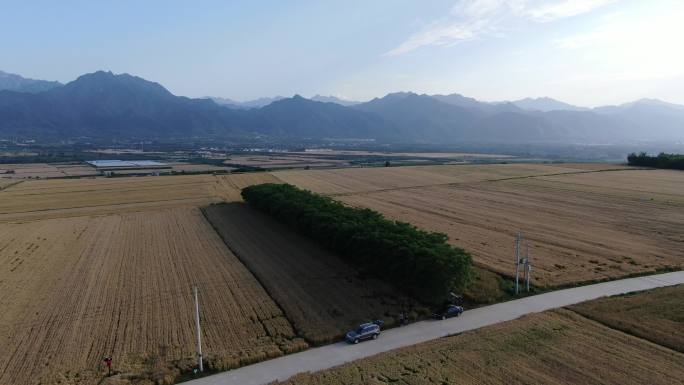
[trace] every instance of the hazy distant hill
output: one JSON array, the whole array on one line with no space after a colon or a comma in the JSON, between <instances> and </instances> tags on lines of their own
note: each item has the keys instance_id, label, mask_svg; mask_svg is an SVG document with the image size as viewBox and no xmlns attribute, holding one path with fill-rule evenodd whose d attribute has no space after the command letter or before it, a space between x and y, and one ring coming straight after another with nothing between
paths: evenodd
<instances>
[{"instance_id":1,"label":"hazy distant hill","mask_svg":"<svg viewBox=\"0 0 684 385\"><path fill-rule=\"evenodd\" d=\"M159 84L126 74L118 75L102 71L82 76L70 83L41 92L0 91L0 136L18 136L47 139L84 137L113 139L210 137L215 138L251 138L258 137L307 139L340 138L359 138L383 141L444 144L465 142L496 143L615 143L645 140L684 141L684 107L651 99L645 99L623 105L583 110L528 111L511 103L485 103L458 94L429 96L406 92L392 94L348 107L332 102L320 102L299 97L272 99L260 99L251 105L267 104L261 107L225 107L209 99L197 99L175 96Z\"/></svg>"},{"instance_id":2,"label":"hazy distant hill","mask_svg":"<svg viewBox=\"0 0 684 385\"><path fill-rule=\"evenodd\" d=\"M10 133L14 135L110 137L114 138L175 136L220 135L227 132L227 128L238 129L239 116L229 109L222 107L207 99L191 99L174 96L159 84L126 74L118 75L101 71L83 76L63 86L40 93L32 94L4 91L0 91L0 133Z\"/></svg>"},{"instance_id":3,"label":"hazy distant hill","mask_svg":"<svg viewBox=\"0 0 684 385\"><path fill-rule=\"evenodd\" d=\"M0 91L0 136L9 135L48 137L140 138L205 137L238 137L264 134L281 137L308 137L313 138L336 137L372 138L391 136L390 125L377 116L330 103L314 102L298 96L278 101L259 109L237 110L221 106L209 99L193 99L175 96L159 84L126 74L116 75L109 72L100 72L84 75L62 87L35 94L6 91Z\"/></svg>"},{"instance_id":4,"label":"hazy distant hill","mask_svg":"<svg viewBox=\"0 0 684 385\"><path fill-rule=\"evenodd\" d=\"M586 111L588 108L579 107L547 97L542 97L538 98L526 98L510 102L511 103L524 110L533 111L540 111L545 112L558 110L573 111Z\"/></svg>"},{"instance_id":5,"label":"hazy distant hill","mask_svg":"<svg viewBox=\"0 0 684 385\"><path fill-rule=\"evenodd\" d=\"M286 98L272 103L260 109L251 111L253 129L277 136L290 136L306 138L370 138L395 139L399 137L399 133L393 125L374 114L355 110L334 103L313 101L297 95L291 98Z\"/></svg>"},{"instance_id":6,"label":"hazy distant hill","mask_svg":"<svg viewBox=\"0 0 684 385\"><path fill-rule=\"evenodd\" d=\"M360 102L343 99L333 96L328 96L316 95L312 97L311 96L310 100L321 102L325 102L334 103L344 106L352 106L360 103Z\"/></svg>"},{"instance_id":7,"label":"hazy distant hill","mask_svg":"<svg viewBox=\"0 0 684 385\"><path fill-rule=\"evenodd\" d=\"M212 100L218 104L221 105L236 109L245 109L260 108L268 105L276 101L286 98L282 96L276 96L274 97L264 97L252 100L241 102L233 100L228 98L214 97L208 97Z\"/></svg>"},{"instance_id":8,"label":"hazy distant hill","mask_svg":"<svg viewBox=\"0 0 684 385\"><path fill-rule=\"evenodd\" d=\"M404 135L418 141L441 142L490 142L495 143L510 142L514 143L525 142L549 142L567 140L569 137L542 116L527 113L511 105L494 106L455 94L444 96L430 96L404 92L392 94L355 106L356 108L374 112L397 125Z\"/></svg>"},{"instance_id":9,"label":"hazy distant hill","mask_svg":"<svg viewBox=\"0 0 684 385\"><path fill-rule=\"evenodd\" d=\"M648 140L664 137L677 138L682 141L684 134L684 106L665 102L654 99L642 99L637 101L616 106L602 107L596 108L591 111L606 117L615 122L625 129L623 133L631 137Z\"/></svg>"},{"instance_id":10,"label":"hazy distant hill","mask_svg":"<svg viewBox=\"0 0 684 385\"><path fill-rule=\"evenodd\" d=\"M404 137L414 140L454 140L468 136L467 132L482 115L480 111L447 104L439 101L427 95L418 95L414 93L401 92L389 94L382 98L376 98L368 102L359 104L353 108L378 114L382 118L396 125Z\"/></svg>"},{"instance_id":11,"label":"hazy distant hill","mask_svg":"<svg viewBox=\"0 0 684 385\"><path fill-rule=\"evenodd\" d=\"M0 91L3 90L22 92L34 93L46 91L63 85L61 83L54 81L37 80L24 78L19 75L4 72L0 70Z\"/></svg>"},{"instance_id":12,"label":"hazy distant hill","mask_svg":"<svg viewBox=\"0 0 684 385\"><path fill-rule=\"evenodd\" d=\"M522 112L523 110L511 102L489 103L479 101L475 99L458 94L450 94L448 95L432 95L433 98L444 103L450 104L461 107L476 109L488 114L492 114L504 112Z\"/></svg>"}]
</instances>

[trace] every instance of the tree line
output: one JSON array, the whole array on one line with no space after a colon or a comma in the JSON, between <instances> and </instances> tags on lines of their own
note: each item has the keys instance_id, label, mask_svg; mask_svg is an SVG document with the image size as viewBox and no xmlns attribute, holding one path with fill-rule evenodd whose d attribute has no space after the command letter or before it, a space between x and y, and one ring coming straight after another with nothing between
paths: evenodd
<instances>
[{"instance_id":1,"label":"tree line","mask_svg":"<svg viewBox=\"0 0 684 385\"><path fill-rule=\"evenodd\" d=\"M656 156L650 156L644 152L638 154L634 153L629 154L627 158L629 165L668 169L675 169L684 170L684 155L680 154L673 154L661 153Z\"/></svg>"},{"instance_id":2,"label":"tree line","mask_svg":"<svg viewBox=\"0 0 684 385\"><path fill-rule=\"evenodd\" d=\"M450 292L461 290L468 284L471 274L471 257L466 251L449 245L445 234L423 231L407 223L387 219L373 210L348 207L337 201L288 184L262 184L248 187L242 190L242 196L249 205L264 212L301 233L315 240L324 247L346 259L354 267L386 281L405 293L425 303L437 304L448 298Z\"/></svg>"}]
</instances>

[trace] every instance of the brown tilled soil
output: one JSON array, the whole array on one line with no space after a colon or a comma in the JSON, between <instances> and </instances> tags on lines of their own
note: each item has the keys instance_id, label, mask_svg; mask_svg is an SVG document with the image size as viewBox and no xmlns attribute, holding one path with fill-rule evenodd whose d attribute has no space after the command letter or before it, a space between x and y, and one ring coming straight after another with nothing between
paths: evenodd
<instances>
[{"instance_id":1,"label":"brown tilled soil","mask_svg":"<svg viewBox=\"0 0 684 385\"><path fill-rule=\"evenodd\" d=\"M298 332L313 343L324 343L340 337L360 323L383 317L390 323L404 307L410 308L412 303L386 284L374 279L359 277L358 273L344 262L306 238L300 236L264 214L242 203L213 205L204 209L207 217L233 251L255 275L275 301L279 304Z\"/></svg>"},{"instance_id":2,"label":"brown tilled soil","mask_svg":"<svg viewBox=\"0 0 684 385\"><path fill-rule=\"evenodd\" d=\"M96 384L105 372L101 360L106 355L113 355L115 370L142 373L158 360L162 351L167 362L185 359L195 362L195 333L191 284L199 284L204 349L208 363L213 367L226 369L307 347L306 343L295 336L293 328L280 309L251 274L228 249L204 218L199 209L177 208L173 209L92 217L80 217L0 224L0 374L0 384Z\"/></svg>"},{"instance_id":3,"label":"brown tilled soil","mask_svg":"<svg viewBox=\"0 0 684 385\"><path fill-rule=\"evenodd\" d=\"M357 385L404 384L408 385L451 384L635 384L667 385L680 383L684 375L684 358L683 354L609 328L567 310L559 310L526 316L520 319L378 355L371 358L352 362L323 372L296 376L281 384L312 385L336 384Z\"/></svg>"}]
</instances>

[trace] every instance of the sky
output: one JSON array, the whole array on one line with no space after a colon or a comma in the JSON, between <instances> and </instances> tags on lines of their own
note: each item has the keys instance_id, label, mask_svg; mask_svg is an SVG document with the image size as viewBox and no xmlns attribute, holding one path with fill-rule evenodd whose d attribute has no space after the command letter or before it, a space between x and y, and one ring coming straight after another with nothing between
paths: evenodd
<instances>
[{"instance_id":1,"label":"sky","mask_svg":"<svg viewBox=\"0 0 684 385\"><path fill-rule=\"evenodd\" d=\"M173 0L63 1L0 0L0 70L27 77L68 82L85 73L103 70L136 75L161 84L175 94L192 97L215 96L244 100L277 95L332 95L351 100L367 100L400 91L434 94L458 93L486 101L509 100L547 96L582 106L617 104L648 97L684 104L684 0L325 0L177 1Z\"/></svg>"}]
</instances>

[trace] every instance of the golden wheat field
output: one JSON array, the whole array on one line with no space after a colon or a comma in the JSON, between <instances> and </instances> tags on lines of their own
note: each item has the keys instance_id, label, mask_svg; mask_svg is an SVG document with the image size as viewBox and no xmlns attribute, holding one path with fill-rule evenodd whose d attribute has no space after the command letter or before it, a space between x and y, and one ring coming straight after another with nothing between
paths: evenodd
<instances>
[{"instance_id":1,"label":"golden wheat field","mask_svg":"<svg viewBox=\"0 0 684 385\"><path fill-rule=\"evenodd\" d=\"M295 337L292 327L281 311L251 274L229 250L196 208L169 209L93 217L42 220L37 222L0 224L0 338L0 384L94 384L101 376L98 367L103 356L112 354L117 370L135 372L145 370L145 362L164 349L169 361L193 357L196 350L191 286L195 282L199 287L204 346L208 361L213 367L226 369L306 347L306 342Z\"/></svg>"},{"instance_id":2,"label":"golden wheat field","mask_svg":"<svg viewBox=\"0 0 684 385\"><path fill-rule=\"evenodd\" d=\"M339 338L353 326L376 319L386 319L389 325L399 312L408 311L416 305L413 301L398 294L392 287L376 279L360 277L359 273L338 257L323 249L312 241L301 236L262 213L242 203L207 206L204 210L207 217L232 250L255 275L292 322L298 333L314 344L329 342Z\"/></svg>"},{"instance_id":3,"label":"golden wheat field","mask_svg":"<svg viewBox=\"0 0 684 385\"><path fill-rule=\"evenodd\" d=\"M391 218L411 223L424 229L446 233L452 243L471 252L477 265L509 276L514 273L514 241L517 231L523 232L527 239L534 268L533 281L539 285L557 285L620 277L635 273L684 266L684 172L664 170L639 170L607 165L602 168L595 165L515 165L443 166L286 172L273 173L280 179L317 192L328 194L350 205L375 209Z\"/></svg>"},{"instance_id":4,"label":"golden wheat field","mask_svg":"<svg viewBox=\"0 0 684 385\"><path fill-rule=\"evenodd\" d=\"M220 200L214 193L215 177L208 175L188 176L111 178L58 179L48 180L27 180L3 190L0 194L0 222L5 221L30 220L70 216L93 215L138 211L153 208L175 207L180 205L197 206Z\"/></svg>"},{"instance_id":5,"label":"golden wheat field","mask_svg":"<svg viewBox=\"0 0 684 385\"><path fill-rule=\"evenodd\" d=\"M651 290L646 292L632 293L627 295L605 298L569 307L574 311L586 317L597 321L610 327L645 339L677 351L684 354L684 285L680 285Z\"/></svg>"},{"instance_id":6,"label":"golden wheat field","mask_svg":"<svg viewBox=\"0 0 684 385\"><path fill-rule=\"evenodd\" d=\"M452 384L637 384L667 385L679 383L684 376L684 359L680 353L604 326L570 311L561 309L527 316L512 321L382 354L366 359L352 362L323 372L298 375L283 383L290 385L325 385L329 384L364 385L376 385L392 383L409 385Z\"/></svg>"},{"instance_id":7,"label":"golden wheat field","mask_svg":"<svg viewBox=\"0 0 684 385\"><path fill-rule=\"evenodd\" d=\"M16 180L8 178L0 178L0 190L1 190L8 187L18 183L21 182Z\"/></svg>"}]
</instances>

